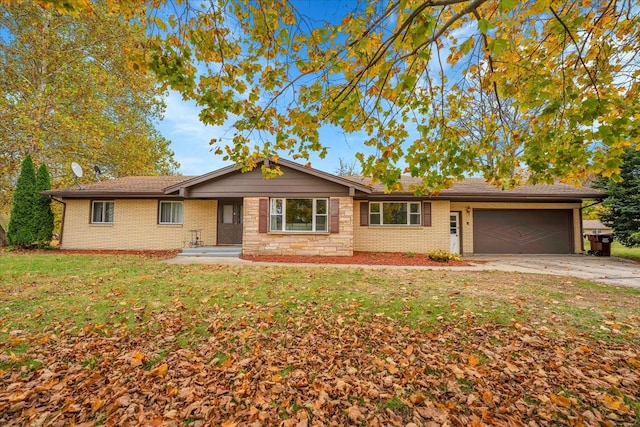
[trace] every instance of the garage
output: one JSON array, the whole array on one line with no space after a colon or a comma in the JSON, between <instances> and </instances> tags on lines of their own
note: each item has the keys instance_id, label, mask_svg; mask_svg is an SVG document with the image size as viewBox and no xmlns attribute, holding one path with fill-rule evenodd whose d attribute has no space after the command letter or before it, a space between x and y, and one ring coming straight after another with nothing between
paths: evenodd
<instances>
[{"instance_id":1,"label":"garage","mask_svg":"<svg viewBox=\"0 0 640 427\"><path fill-rule=\"evenodd\" d=\"M564 209L551 209L547 210L529 209L474 209L473 216L473 235L474 253L479 254L568 254L573 253L573 215L572 210Z\"/></svg>"}]
</instances>

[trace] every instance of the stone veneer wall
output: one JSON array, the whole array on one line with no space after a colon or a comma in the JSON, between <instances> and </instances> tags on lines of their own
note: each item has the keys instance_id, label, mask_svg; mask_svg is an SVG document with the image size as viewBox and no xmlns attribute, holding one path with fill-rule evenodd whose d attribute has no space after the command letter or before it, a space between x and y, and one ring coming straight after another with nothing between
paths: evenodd
<instances>
[{"instance_id":1,"label":"stone veneer wall","mask_svg":"<svg viewBox=\"0 0 640 427\"><path fill-rule=\"evenodd\" d=\"M520 203L498 202L451 202L451 211L461 211L462 243L462 248L463 254L468 255L473 254L473 208L482 209L573 209L573 215L574 253L583 253L581 225L582 218L580 210L581 204L577 203ZM470 208L470 212L467 212L467 208Z\"/></svg>"},{"instance_id":2,"label":"stone veneer wall","mask_svg":"<svg viewBox=\"0 0 640 427\"><path fill-rule=\"evenodd\" d=\"M259 233L259 197L244 197L243 236L243 255L291 255L314 256L351 256L353 252L353 201L351 197L330 197L330 203L339 200L339 233Z\"/></svg>"},{"instance_id":3,"label":"stone veneer wall","mask_svg":"<svg viewBox=\"0 0 640 427\"><path fill-rule=\"evenodd\" d=\"M158 225L159 201L146 199L114 199L114 224L94 224L90 223L91 209L91 200L66 199L65 220L61 248L66 249L131 250L169 250L184 248L191 239L190 229L202 229L202 239L206 245L215 245L217 232L217 200L184 200L184 223L179 225Z\"/></svg>"},{"instance_id":4,"label":"stone veneer wall","mask_svg":"<svg viewBox=\"0 0 640 427\"><path fill-rule=\"evenodd\" d=\"M450 243L449 224L450 216L449 201L431 201L432 225L427 227L423 226L393 226L389 225L383 226L378 225L360 226L359 223L361 202L356 201L354 216L357 220L354 233L354 251L384 252L402 252L427 253L432 250L450 250Z\"/></svg>"}]
</instances>

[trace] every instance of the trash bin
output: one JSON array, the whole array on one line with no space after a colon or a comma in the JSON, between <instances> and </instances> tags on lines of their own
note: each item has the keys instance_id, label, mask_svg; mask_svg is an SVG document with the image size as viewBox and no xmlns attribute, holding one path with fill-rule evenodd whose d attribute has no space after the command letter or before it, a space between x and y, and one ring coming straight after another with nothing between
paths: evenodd
<instances>
[{"instance_id":1,"label":"trash bin","mask_svg":"<svg viewBox=\"0 0 640 427\"><path fill-rule=\"evenodd\" d=\"M589 253L598 256L611 256L611 244L613 240L613 234L588 234L587 237L590 243L591 247Z\"/></svg>"}]
</instances>

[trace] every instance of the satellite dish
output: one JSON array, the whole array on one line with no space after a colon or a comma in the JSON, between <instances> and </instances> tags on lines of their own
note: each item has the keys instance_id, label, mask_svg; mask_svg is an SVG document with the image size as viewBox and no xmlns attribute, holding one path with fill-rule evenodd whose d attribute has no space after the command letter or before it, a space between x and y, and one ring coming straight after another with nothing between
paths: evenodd
<instances>
[{"instance_id":1,"label":"satellite dish","mask_svg":"<svg viewBox=\"0 0 640 427\"><path fill-rule=\"evenodd\" d=\"M81 167L78 163L72 161L71 166L72 170L74 174L76 184L81 190L82 188L78 181L78 178L81 178L83 175L83 171Z\"/></svg>"},{"instance_id":2,"label":"satellite dish","mask_svg":"<svg viewBox=\"0 0 640 427\"><path fill-rule=\"evenodd\" d=\"M83 172L82 168L78 163L74 162L72 162L71 165L72 170L76 178L80 178L83 176Z\"/></svg>"}]
</instances>

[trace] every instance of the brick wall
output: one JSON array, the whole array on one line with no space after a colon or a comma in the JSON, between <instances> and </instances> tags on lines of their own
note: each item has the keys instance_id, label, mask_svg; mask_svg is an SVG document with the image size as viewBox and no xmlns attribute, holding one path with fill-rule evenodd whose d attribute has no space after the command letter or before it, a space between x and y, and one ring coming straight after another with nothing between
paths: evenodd
<instances>
[{"instance_id":1,"label":"brick wall","mask_svg":"<svg viewBox=\"0 0 640 427\"><path fill-rule=\"evenodd\" d=\"M360 202L347 197L330 198L340 202L340 232L336 234L284 233L258 233L258 197L244 198L243 253L251 255L286 255L290 254L313 256L331 255L350 256L354 251L397 252L426 253L435 249L450 250L449 213L455 210L461 212L460 225L462 234L461 245L464 254L471 254L473 249L473 209L573 209L574 253L582 253L580 203L520 203L432 201L432 227L414 226L360 226ZM207 245L215 245L217 234L217 200L184 200L184 225L158 225L158 200L134 199L118 199L114 201L114 224L90 224L91 200L67 199L62 249L155 250L181 249L191 240L190 229L201 229L203 242ZM466 213L467 206L472 210Z\"/></svg>"},{"instance_id":2,"label":"brick wall","mask_svg":"<svg viewBox=\"0 0 640 427\"><path fill-rule=\"evenodd\" d=\"M581 204L577 203L515 203L493 202L451 202L451 211L461 211L462 243L462 250L465 255L473 253L473 208L482 209L573 209L573 215L574 253L582 253L581 215L580 210ZM466 212L467 208L470 208L470 213Z\"/></svg>"},{"instance_id":3,"label":"brick wall","mask_svg":"<svg viewBox=\"0 0 640 427\"><path fill-rule=\"evenodd\" d=\"M354 251L388 252L402 252L427 253L432 250L439 249L449 251L450 247L449 224L449 201L431 201L432 224L430 227L420 226L360 226L360 201L355 201L354 206L354 216L357 222L354 228Z\"/></svg>"},{"instance_id":4,"label":"brick wall","mask_svg":"<svg viewBox=\"0 0 640 427\"><path fill-rule=\"evenodd\" d=\"M353 200L349 197L331 197L330 203L335 200L339 201L340 218L339 223L339 233L258 233L259 207L259 197L244 197L243 235L243 255L292 255L315 256L351 256L353 252Z\"/></svg>"},{"instance_id":5,"label":"brick wall","mask_svg":"<svg viewBox=\"0 0 640 427\"><path fill-rule=\"evenodd\" d=\"M208 245L216 244L217 210L217 200L184 200L184 223L180 225L158 225L158 214L159 204L158 200L135 199L115 199L114 204L114 224L90 224L91 200L67 199L62 244L62 249L98 249L121 250L158 250L179 249L185 247L191 239L190 229L201 229L203 242Z\"/></svg>"}]
</instances>

